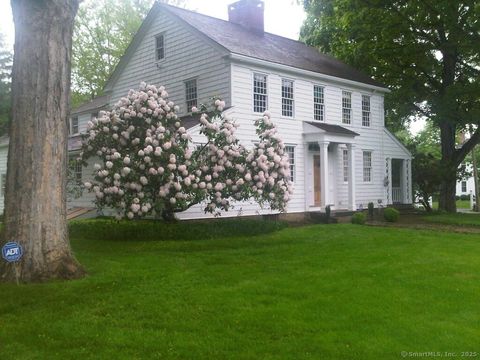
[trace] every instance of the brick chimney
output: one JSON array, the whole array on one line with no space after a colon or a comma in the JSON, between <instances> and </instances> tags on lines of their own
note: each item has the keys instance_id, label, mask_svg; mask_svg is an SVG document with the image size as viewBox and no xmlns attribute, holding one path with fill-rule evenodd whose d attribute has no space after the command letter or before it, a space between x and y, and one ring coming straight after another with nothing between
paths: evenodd
<instances>
[{"instance_id":1,"label":"brick chimney","mask_svg":"<svg viewBox=\"0 0 480 360\"><path fill-rule=\"evenodd\" d=\"M228 8L229 21L240 25L248 29L256 32L263 33L264 31L264 5L263 1L259 0L241 0L229 5Z\"/></svg>"}]
</instances>

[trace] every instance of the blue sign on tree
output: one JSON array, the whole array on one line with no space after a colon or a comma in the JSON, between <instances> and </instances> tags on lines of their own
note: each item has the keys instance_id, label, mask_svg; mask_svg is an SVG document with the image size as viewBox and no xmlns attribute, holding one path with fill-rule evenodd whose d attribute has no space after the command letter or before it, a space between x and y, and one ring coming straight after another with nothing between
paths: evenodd
<instances>
[{"instance_id":1,"label":"blue sign on tree","mask_svg":"<svg viewBox=\"0 0 480 360\"><path fill-rule=\"evenodd\" d=\"M22 256L23 254L23 250L20 244L19 244L15 242L7 242L2 248L2 257L8 262L15 262L19 260Z\"/></svg>"}]
</instances>

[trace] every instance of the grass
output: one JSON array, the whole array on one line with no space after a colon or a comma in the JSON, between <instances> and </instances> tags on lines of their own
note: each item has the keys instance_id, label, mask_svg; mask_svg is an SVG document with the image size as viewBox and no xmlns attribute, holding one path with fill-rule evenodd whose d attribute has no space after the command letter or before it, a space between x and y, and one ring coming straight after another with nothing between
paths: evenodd
<instances>
[{"instance_id":1,"label":"grass","mask_svg":"<svg viewBox=\"0 0 480 360\"><path fill-rule=\"evenodd\" d=\"M26 285L0 284L0 359L399 359L401 351L447 351L452 352L479 351L480 325L480 241L475 235L388 228L378 228L346 224L283 228L281 224L221 222L209 222L207 232L205 223L168 226L159 225L144 238L139 227L134 241L123 235L120 240L109 235L109 240L102 239L98 234L108 234L112 226L104 222L75 223L72 229L72 245L80 262L89 270L89 276L79 281ZM130 225L120 224L115 231L118 235L128 233ZM224 230L236 228L225 236Z\"/></svg>"},{"instance_id":2,"label":"grass","mask_svg":"<svg viewBox=\"0 0 480 360\"><path fill-rule=\"evenodd\" d=\"M480 226L480 214L470 213L456 213L452 214L446 213L433 213L422 217L427 221L433 223L446 225L463 226Z\"/></svg>"},{"instance_id":3,"label":"grass","mask_svg":"<svg viewBox=\"0 0 480 360\"><path fill-rule=\"evenodd\" d=\"M457 200L456 203L457 209L470 209L470 200ZM436 201L434 202L432 202L432 209L438 209L438 202Z\"/></svg>"}]
</instances>

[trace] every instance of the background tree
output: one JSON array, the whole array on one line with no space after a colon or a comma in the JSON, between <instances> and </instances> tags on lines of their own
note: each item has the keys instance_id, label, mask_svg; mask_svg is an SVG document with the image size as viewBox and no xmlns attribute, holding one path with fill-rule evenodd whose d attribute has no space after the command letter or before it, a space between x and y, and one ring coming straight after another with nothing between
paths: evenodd
<instances>
[{"instance_id":1,"label":"background tree","mask_svg":"<svg viewBox=\"0 0 480 360\"><path fill-rule=\"evenodd\" d=\"M388 111L388 122L390 127L417 116L424 117L440 130L442 180L439 201L440 208L447 211L456 211L455 190L458 167L480 138L480 100L478 95L480 91L480 2L473 0L458 1L444 0L398 0L394 1L372 0L305 0L304 4L308 15L301 33L301 38L309 44L319 47L321 51L329 53L364 71L388 86L393 92L385 97ZM458 131L471 130L473 134L469 141L457 147L455 141Z\"/></svg>"},{"instance_id":2,"label":"background tree","mask_svg":"<svg viewBox=\"0 0 480 360\"><path fill-rule=\"evenodd\" d=\"M67 120L69 108L71 46L74 18L78 8L78 0L11 0L15 28L15 41L12 80L12 121L9 132L10 136L5 204L5 227L2 242L17 241L23 246L24 255L17 265L0 262L0 279L10 281L18 277L22 281L42 281L54 278L74 278L82 275L83 271L72 255L68 239L66 211Z\"/></svg>"},{"instance_id":3,"label":"background tree","mask_svg":"<svg viewBox=\"0 0 480 360\"><path fill-rule=\"evenodd\" d=\"M86 0L81 3L75 23L73 42L72 87L72 104L74 108L87 100L102 94L103 87L124 53L154 2L154 0ZM182 6L185 0L164 0L176 6Z\"/></svg>"},{"instance_id":4,"label":"background tree","mask_svg":"<svg viewBox=\"0 0 480 360\"><path fill-rule=\"evenodd\" d=\"M0 34L0 136L4 135L7 133L11 115L10 111L11 107L11 71L13 56L11 51L7 48L5 43L3 34Z\"/></svg>"}]
</instances>

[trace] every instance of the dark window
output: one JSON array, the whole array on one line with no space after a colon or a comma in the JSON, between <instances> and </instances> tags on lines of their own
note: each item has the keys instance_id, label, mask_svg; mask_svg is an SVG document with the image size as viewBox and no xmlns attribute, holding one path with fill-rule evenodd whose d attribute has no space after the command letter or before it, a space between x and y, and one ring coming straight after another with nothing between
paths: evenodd
<instances>
[{"instance_id":1,"label":"dark window","mask_svg":"<svg viewBox=\"0 0 480 360\"><path fill-rule=\"evenodd\" d=\"M70 134L73 135L78 134L79 132L79 128L78 117L76 116L71 118L70 129Z\"/></svg>"},{"instance_id":2,"label":"dark window","mask_svg":"<svg viewBox=\"0 0 480 360\"><path fill-rule=\"evenodd\" d=\"M158 61L164 59L165 55L164 36L162 33L161 35L157 35L155 38L156 52L156 60Z\"/></svg>"},{"instance_id":3,"label":"dark window","mask_svg":"<svg viewBox=\"0 0 480 360\"><path fill-rule=\"evenodd\" d=\"M462 181L461 184L461 192L466 193L467 191L467 183L466 181Z\"/></svg>"}]
</instances>

